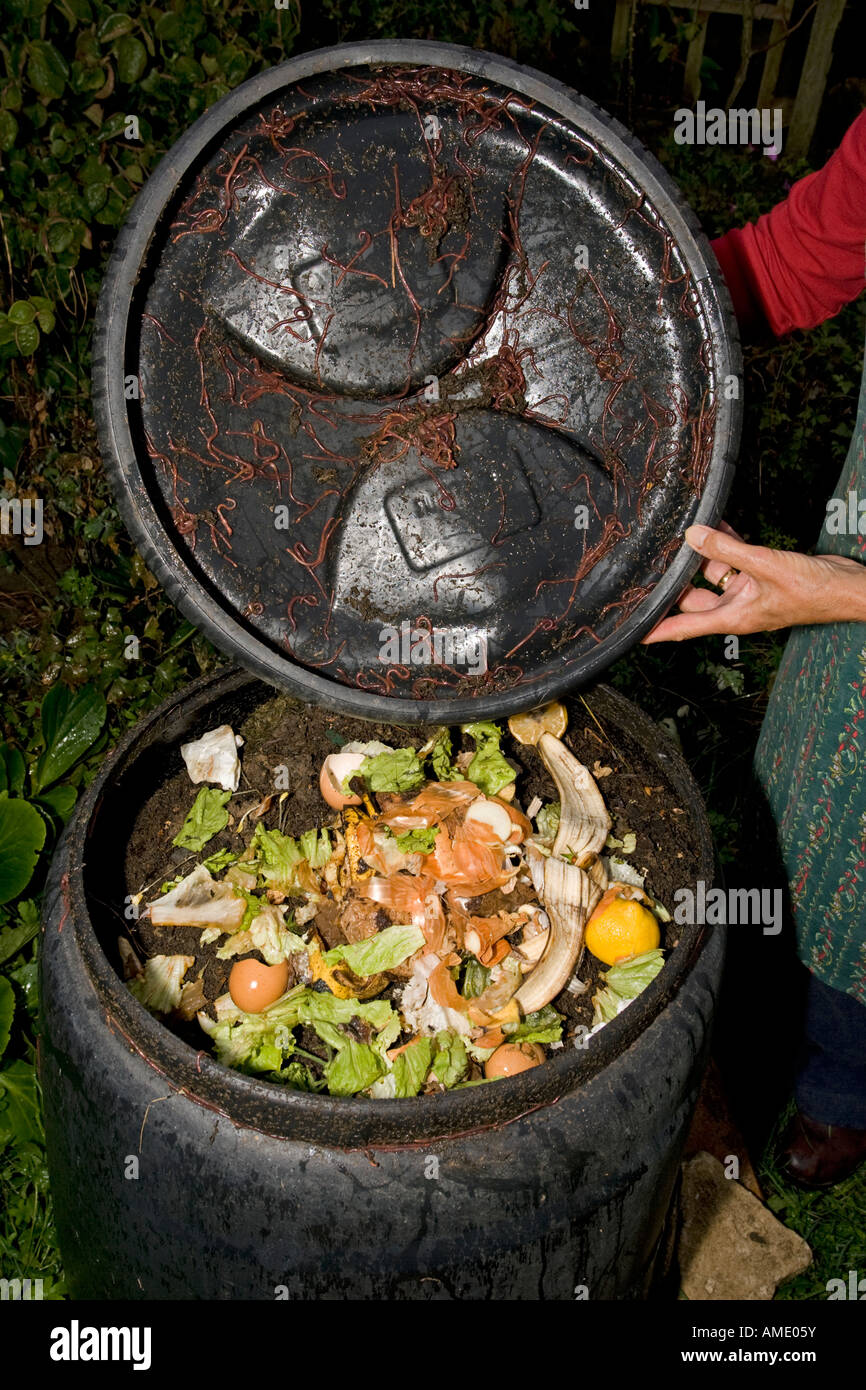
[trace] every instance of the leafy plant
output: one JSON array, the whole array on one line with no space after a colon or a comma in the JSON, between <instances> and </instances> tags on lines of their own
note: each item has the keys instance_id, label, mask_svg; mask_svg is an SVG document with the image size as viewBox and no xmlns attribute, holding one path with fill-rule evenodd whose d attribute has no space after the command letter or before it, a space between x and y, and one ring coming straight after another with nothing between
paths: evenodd
<instances>
[{"instance_id":1,"label":"leafy plant","mask_svg":"<svg viewBox=\"0 0 866 1390\"><path fill-rule=\"evenodd\" d=\"M105 722L106 706L103 696L92 687L85 687L74 696L66 687L58 685L48 692L43 701L41 715L42 753L28 769L21 751L10 743L0 744L0 905L21 895L29 883L46 840L49 826L55 828L63 824L73 808L77 795L77 787L73 782L61 780L96 742ZM23 794L29 781L29 798Z\"/></svg>"}]
</instances>

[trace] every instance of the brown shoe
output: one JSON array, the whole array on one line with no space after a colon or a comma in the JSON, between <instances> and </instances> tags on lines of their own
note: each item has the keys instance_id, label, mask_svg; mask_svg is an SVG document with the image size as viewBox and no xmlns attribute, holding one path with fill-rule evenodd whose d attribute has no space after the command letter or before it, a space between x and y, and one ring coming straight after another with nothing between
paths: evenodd
<instances>
[{"instance_id":1,"label":"brown shoe","mask_svg":"<svg viewBox=\"0 0 866 1390\"><path fill-rule=\"evenodd\" d=\"M796 1185L805 1188L820 1188L832 1186L850 1176L866 1159L866 1130L827 1125L812 1119L798 1111L788 1126L781 1141L780 1166L785 1177Z\"/></svg>"}]
</instances>

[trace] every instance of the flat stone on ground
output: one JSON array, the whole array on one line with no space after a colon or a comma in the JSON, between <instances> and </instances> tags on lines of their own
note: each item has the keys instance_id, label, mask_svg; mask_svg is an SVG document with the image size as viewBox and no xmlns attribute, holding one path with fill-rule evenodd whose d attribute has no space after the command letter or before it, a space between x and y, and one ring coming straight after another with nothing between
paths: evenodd
<instances>
[{"instance_id":1,"label":"flat stone on ground","mask_svg":"<svg viewBox=\"0 0 866 1390\"><path fill-rule=\"evenodd\" d=\"M812 1258L809 1246L799 1235L785 1227L759 1200L740 1183L725 1176L724 1164L707 1152L699 1152L683 1164L682 1223L678 1252L682 1291L689 1300L771 1300L778 1285L809 1267Z\"/></svg>"}]
</instances>

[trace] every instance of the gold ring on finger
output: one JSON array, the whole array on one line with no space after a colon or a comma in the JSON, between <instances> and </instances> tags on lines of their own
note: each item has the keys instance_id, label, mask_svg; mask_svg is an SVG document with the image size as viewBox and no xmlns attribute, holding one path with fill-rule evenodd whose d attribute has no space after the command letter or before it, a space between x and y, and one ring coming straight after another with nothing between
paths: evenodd
<instances>
[{"instance_id":1,"label":"gold ring on finger","mask_svg":"<svg viewBox=\"0 0 866 1390\"><path fill-rule=\"evenodd\" d=\"M720 578L717 582L717 586L723 590L725 590L727 586L731 581L739 572L731 566Z\"/></svg>"}]
</instances>

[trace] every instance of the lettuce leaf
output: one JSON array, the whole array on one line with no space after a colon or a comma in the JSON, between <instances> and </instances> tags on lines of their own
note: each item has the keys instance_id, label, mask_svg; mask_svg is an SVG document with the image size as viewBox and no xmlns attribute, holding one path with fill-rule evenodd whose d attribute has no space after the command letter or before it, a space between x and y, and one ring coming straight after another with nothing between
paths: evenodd
<instances>
[{"instance_id":1,"label":"lettuce leaf","mask_svg":"<svg viewBox=\"0 0 866 1390\"><path fill-rule=\"evenodd\" d=\"M322 868L329 860L333 850L327 830L319 832L315 829L303 833L299 840L283 834L278 830L266 830L260 822L256 827L252 842L260 857L260 872L267 883L285 892L297 888L296 869L302 861L307 860L313 868Z\"/></svg>"},{"instance_id":2,"label":"lettuce leaf","mask_svg":"<svg viewBox=\"0 0 866 1390\"><path fill-rule=\"evenodd\" d=\"M509 1042L535 1042L547 1044L561 1040L563 1019L550 1004L528 1015L513 1031L506 1030Z\"/></svg>"},{"instance_id":3,"label":"lettuce leaf","mask_svg":"<svg viewBox=\"0 0 866 1390\"><path fill-rule=\"evenodd\" d=\"M200 1025L213 1042L218 1060L225 1066L255 1070L273 1070L274 1049L279 1050L281 1059L295 1049L290 1030L296 1026L301 998L308 992L305 987L299 986L267 1009L256 1015L246 1014L232 1006L219 1007L223 1001L217 1000L218 1020L212 1020L203 1012L197 1015Z\"/></svg>"},{"instance_id":4,"label":"lettuce leaf","mask_svg":"<svg viewBox=\"0 0 866 1390\"><path fill-rule=\"evenodd\" d=\"M323 829L320 831L314 828L303 833L299 838L298 843L302 858L306 859L313 869L323 868L329 861L332 853L331 843L327 830Z\"/></svg>"},{"instance_id":5,"label":"lettuce leaf","mask_svg":"<svg viewBox=\"0 0 866 1390\"><path fill-rule=\"evenodd\" d=\"M291 1030L301 1023L309 1024L337 1054L328 1065L326 1078L332 1094L347 1095L366 1089L385 1074L387 1067L383 1052L399 1036L402 1026L400 1017L387 1000L361 1001L341 998L303 986L296 987L260 1014L250 1015L239 1011L226 996L217 1001L217 1021L198 1013L198 1021L213 1042L218 1060L226 1066L257 1072L279 1073L277 1079L284 1079L280 1067L286 1059L291 1058L296 1046ZM340 1029L354 1018L360 1018L368 1023L376 1035L373 1044L361 1044ZM338 1065L338 1060L348 1049L349 1057ZM322 1088L313 1082L314 1089Z\"/></svg>"},{"instance_id":6,"label":"lettuce leaf","mask_svg":"<svg viewBox=\"0 0 866 1390\"><path fill-rule=\"evenodd\" d=\"M487 795L494 795L515 780L515 770L505 759L500 751L501 729L492 722L483 721L461 727L475 739L476 750L465 775Z\"/></svg>"},{"instance_id":7,"label":"lettuce leaf","mask_svg":"<svg viewBox=\"0 0 866 1390\"><path fill-rule=\"evenodd\" d=\"M426 1038L417 1038L395 1057L393 1064L393 1073L395 1086L394 1095L398 1098L407 1098L417 1095L425 1080L431 1064L433 1049L432 1039Z\"/></svg>"},{"instance_id":8,"label":"lettuce leaf","mask_svg":"<svg viewBox=\"0 0 866 1390\"><path fill-rule=\"evenodd\" d=\"M440 1083L449 1088L455 1085L465 1074L468 1064L467 1052L463 1041L459 1034L450 1030L444 1030L436 1034L435 1042L437 1050L433 1058L432 1067L433 1074Z\"/></svg>"},{"instance_id":9,"label":"lettuce leaf","mask_svg":"<svg viewBox=\"0 0 866 1390\"><path fill-rule=\"evenodd\" d=\"M663 950L656 948L620 962L601 974L600 978L606 982L605 987L597 991L593 998L593 1026L596 1027L608 1022L647 987L664 966Z\"/></svg>"},{"instance_id":10,"label":"lettuce leaf","mask_svg":"<svg viewBox=\"0 0 866 1390\"><path fill-rule=\"evenodd\" d=\"M208 841L228 824L229 815L225 808L232 795L231 791L223 791L210 787L203 787L199 792L177 836L173 839L172 844L177 847L189 849L195 852L200 851Z\"/></svg>"},{"instance_id":11,"label":"lettuce leaf","mask_svg":"<svg viewBox=\"0 0 866 1390\"><path fill-rule=\"evenodd\" d=\"M204 865L212 875L220 872L236 861L237 855L231 851L224 848L202 861Z\"/></svg>"},{"instance_id":12,"label":"lettuce leaf","mask_svg":"<svg viewBox=\"0 0 866 1390\"><path fill-rule=\"evenodd\" d=\"M619 962L602 974L602 978L623 997L631 1000L641 993L660 971L664 963L663 951L659 948L654 949Z\"/></svg>"},{"instance_id":13,"label":"lettuce leaf","mask_svg":"<svg viewBox=\"0 0 866 1390\"><path fill-rule=\"evenodd\" d=\"M318 1019L333 1024L347 1024L356 1017L368 1022L375 1032L379 1032L390 1023L395 1013L388 1000L378 999L363 1001L352 999L342 999L328 993L307 989L298 997L296 1022L308 1023L314 1026Z\"/></svg>"},{"instance_id":14,"label":"lettuce leaf","mask_svg":"<svg viewBox=\"0 0 866 1390\"><path fill-rule=\"evenodd\" d=\"M394 968L416 952L425 942L423 931L413 924L401 925L397 924L380 930L375 936L347 945L339 945L324 954L323 959L329 967L344 961L358 977L364 978Z\"/></svg>"},{"instance_id":15,"label":"lettuce leaf","mask_svg":"<svg viewBox=\"0 0 866 1390\"><path fill-rule=\"evenodd\" d=\"M194 965L194 957L179 955L158 955L147 959L143 973L129 982L129 989L150 1012L157 1013L168 1013L179 1007L184 974Z\"/></svg>"},{"instance_id":16,"label":"lettuce leaf","mask_svg":"<svg viewBox=\"0 0 866 1390\"><path fill-rule=\"evenodd\" d=\"M316 1092L323 1089L326 1083L322 1080L317 1080L307 1066L297 1059L293 1059L276 1074L278 1079L292 1089L308 1092Z\"/></svg>"},{"instance_id":17,"label":"lettuce leaf","mask_svg":"<svg viewBox=\"0 0 866 1390\"><path fill-rule=\"evenodd\" d=\"M253 946L260 951L268 965L279 964L293 954L308 951L305 941L286 927L280 914L272 905L260 903L261 909L251 922L248 930Z\"/></svg>"},{"instance_id":18,"label":"lettuce leaf","mask_svg":"<svg viewBox=\"0 0 866 1390\"><path fill-rule=\"evenodd\" d=\"M542 806L535 819L539 834L542 838L551 840L555 839L559 826L561 815L561 804L557 801Z\"/></svg>"},{"instance_id":19,"label":"lettuce leaf","mask_svg":"<svg viewBox=\"0 0 866 1390\"><path fill-rule=\"evenodd\" d=\"M453 747L450 733L447 728L443 728L438 735L435 743L429 755L433 772L439 781L459 780L462 776L459 770L452 762L452 753Z\"/></svg>"},{"instance_id":20,"label":"lettuce leaf","mask_svg":"<svg viewBox=\"0 0 866 1390\"><path fill-rule=\"evenodd\" d=\"M426 779L416 751L407 747L366 758L359 771L343 780L342 791L348 794L350 790L347 784L352 778L360 775L372 792L408 792L420 787Z\"/></svg>"},{"instance_id":21,"label":"lettuce leaf","mask_svg":"<svg viewBox=\"0 0 866 1390\"><path fill-rule=\"evenodd\" d=\"M292 885L294 871L303 858L302 854L296 840L283 834L278 830L266 830L260 821L256 827L252 842L261 860L260 870L267 883L286 892Z\"/></svg>"},{"instance_id":22,"label":"lettuce leaf","mask_svg":"<svg viewBox=\"0 0 866 1390\"><path fill-rule=\"evenodd\" d=\"M386 1067L382 1058L367 1044L346 1039L344 1045L326 1068L325 1074L330 1094L337 1096L348 1096L367 1089L385 1074Z\"/></svg>"},{"instance_id":23,"label":"lettuce leaf","mask_svg":"<svg viewBox=\"0 0 866 1390\"><path fill-rule=\"evenodd\" d=\"M407 854L417 852L428 854L434 850L439 826L407 831L394 837L399 848L402 852Z\"/></svg>"},{"instance_id":24,"label":"lettuce leaf","mask_svg":"<svg viewBox=\"0 0 866 1390\"><path fill-rule=\"evenodd\" d=\"M311 1025L319 1038L329 1047L338 1052L348 1041L348 1035L342 1031L334 1024L322 1018L316 1018Z\"/></svg>"}]
</instances>

